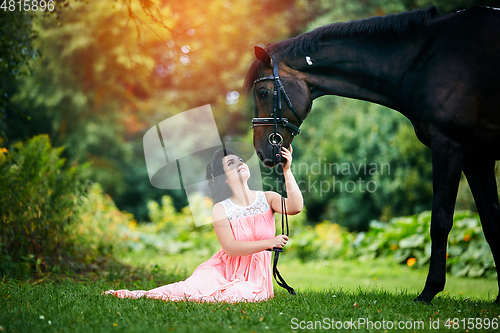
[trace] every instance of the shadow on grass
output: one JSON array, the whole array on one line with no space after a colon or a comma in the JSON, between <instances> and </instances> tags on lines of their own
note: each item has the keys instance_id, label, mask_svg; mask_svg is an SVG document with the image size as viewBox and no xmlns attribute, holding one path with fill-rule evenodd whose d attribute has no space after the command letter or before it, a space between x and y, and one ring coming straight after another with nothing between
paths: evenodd
<instances>
[{"instance_id":1,"label":"shadow on grass","mask_svg":"<svg viewBox=\"0 0 500 333\"><path fill-rule=\"evenodd\" d=\"M23 271L12 271L2 276L2 283L5 284L13 283L18 284L43 284L53 282L58 283L69 280L76 282L95 282L99 281L118 289L126 288L145 289L151 289L161 285L172 283L185 279L187 275L186 269L181 267L176 267L169 271L157 265L149 265L145 264L133 266L124 263L113 257L109 256L107 257L99 257L94 263L90 264L75 263L68 261L49 272L44 272L39 270Z\"/></svg>"}]
</instances>

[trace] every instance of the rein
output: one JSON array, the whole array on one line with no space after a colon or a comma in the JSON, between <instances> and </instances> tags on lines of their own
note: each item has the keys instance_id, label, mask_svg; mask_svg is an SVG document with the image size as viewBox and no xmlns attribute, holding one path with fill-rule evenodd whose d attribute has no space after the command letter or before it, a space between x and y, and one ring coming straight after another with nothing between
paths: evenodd
<instances>
[{"instance_id":1,"label":"rein","mask_svg":"<svg viewBox=\"0 0 500 333\"><path fill-rule=\"evenodd\" d=\"M294 289L288 285L279 272L277 268L278 261L280 252L281 253L284 249L275 247L271 249L266 250L274 252L273 263L273 274L274 278L278 285L287 290L291 295L296 295ZM285 203L284 192L286 192L285 185L284 174L282 171L282 178L280 179L281 189L281 197L282 219L281 223L282 229L282 235L285 234L285 224L286 226L286 235L289 236L289 230L288 217L286 211L286 207ZM279 162L281 162L281 153L278 158Z\"/></svg>"},{"instance_id":2,"label":"rein","mask_svg":"<svg viewBox=\"0 0 500 333\"><path fill-rule=\"evenodd\" d=\"M278 64L274 55L272 55L273 69L273 76L267 76L259 78L254 81L254 85L259 82L266 80L274 80L273 103L273 107L272 118L252 118L252 129L256 126L273 126L274 130L267 139L273 148L273 159L276 164L281 164L281 149L283 142L283 138L278 132L277 126L281 126L287 128L291 131L292 136L298 135L300 131L299 127L294 125L289 123L288 119L282 117L282 108L281 97L282 95L292 112L299 121L299 126L302 124L303 120L293 106L281 82L278 72ZM284 250L281 248L266 249L274 252L273 265L273 275L278 285L287 290L290 294L295 295L294 289L287 284L279 272L277 266L279 255ZM285 224L286 226L286 235L289 236L289 228L284 195L286 191L286 186L283 172L280 180L281 188L282 227L282 235L285 235Z\"/></svg>"}]
</instances>

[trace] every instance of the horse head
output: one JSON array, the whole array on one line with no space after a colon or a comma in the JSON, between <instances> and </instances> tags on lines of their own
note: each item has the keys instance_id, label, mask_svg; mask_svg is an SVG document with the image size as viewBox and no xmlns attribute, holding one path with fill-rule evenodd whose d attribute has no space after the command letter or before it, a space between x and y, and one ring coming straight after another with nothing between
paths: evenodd
<instances>
[{"instance_id":1,"label":"horse head","mask_svg":"<svg viewBox=\"0 0 500 333\"><path fill-rule=\"evenodd\" d=\"M253 137L254 146L258 156L267 168L271 168L280 162L276 155L280 154L281 146L288 147L294 138L300 131L299 127L311 109L312 99L308 86L301 73L281 62L272 54L260 47L255 47L255 54L257 58L247 74L245 85L248 92L253 88L254 110L255 117L252 121L254 130Z\"/></svg>"}]
</instances>

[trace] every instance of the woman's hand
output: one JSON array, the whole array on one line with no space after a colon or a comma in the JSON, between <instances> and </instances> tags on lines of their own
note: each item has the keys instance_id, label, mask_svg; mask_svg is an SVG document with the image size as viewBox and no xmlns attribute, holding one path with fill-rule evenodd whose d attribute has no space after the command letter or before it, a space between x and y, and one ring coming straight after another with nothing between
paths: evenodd
<instances>
[{"instance_id":1,"label":"woman's hand","mask_svg":"<svg viewBox=\"0 0 500 333\"><path fill-rule=\"evenodd\" d=\"M283 248L286 244L288 240L288 236L284 235L279 235L271 239L270 240L270 248Z\"/></svg>"},{"instance_id":2,"label":"woman's hand","mask_svg":"<svg viewBox=\"0 0 500 333\"><path fill-rule=\"evenodd\" d=\"M289 151L287 148L283 147L282 148L281 154L284 159L286 160L282 167L283 167L283 172L289 170L292 162L292 155L293 149L291 143Z\"/></svg>"}]
</instances>

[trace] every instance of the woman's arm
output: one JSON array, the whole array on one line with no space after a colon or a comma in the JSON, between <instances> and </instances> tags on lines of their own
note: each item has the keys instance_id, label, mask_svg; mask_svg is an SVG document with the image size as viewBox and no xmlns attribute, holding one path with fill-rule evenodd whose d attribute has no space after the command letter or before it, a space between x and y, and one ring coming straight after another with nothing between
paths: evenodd
<instances>
[{"instance_id":1,"label":"woman's arm","mask_svg":"<svg viewBox=\"0 0 500 333\"><path fill-rule=\"evenodd\" d=\"M234 239L234 236L223 206L218 202L213 209L213 224L215 232L220 243L226 254L231 257L234 257L250 255L274 247L282 248L287 243L288 237L285 235L280 235L273 238L257 241L238 241Z\"/></svg>"},{"instance_id":2,"label":"woman's arm","mask_svg":"<svg viewBox=\"0 0 500 333\"><path fill-rule=\"evenodd\" d=\"M290 144L290 151L282 146L282 156L287 160L283 166L283 171L285 179L287 198L285 198L286 211L288 215L294 215L300 213L303 207L303 197L299 187L290 168L292 160L292 154L293 150ZM282 213L281 202L281 195L275 192L271 191L267 191L265 194L269 204L274 211L281 214Z\"/></svg>"}]
</instances>

